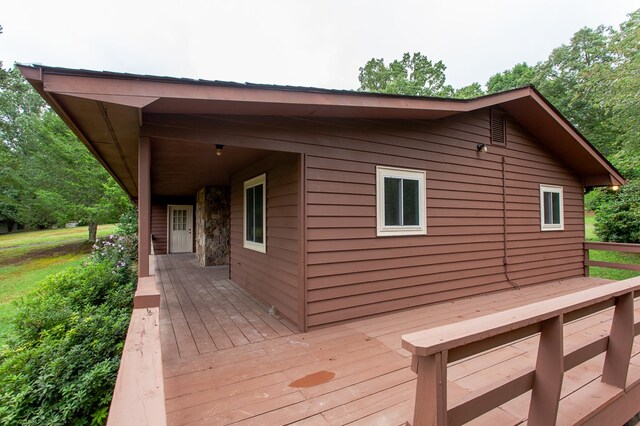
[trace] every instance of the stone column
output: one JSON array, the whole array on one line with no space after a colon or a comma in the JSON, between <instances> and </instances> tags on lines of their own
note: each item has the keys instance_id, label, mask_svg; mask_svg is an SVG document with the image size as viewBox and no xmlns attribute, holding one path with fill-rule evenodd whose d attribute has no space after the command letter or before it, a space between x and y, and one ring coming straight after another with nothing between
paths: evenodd
<instances>
[{"instance_id":1,"label":"stone column","mask_svg":"<svg viewBox=\"0 0 640 426\"><path fill-rule=\"evenodd\" d=\"M198 191L196 199L196 257L199 263L204 266L229 264L230 230L230 191L228 187L205 187Z\"/></svg>"}]
</instances>

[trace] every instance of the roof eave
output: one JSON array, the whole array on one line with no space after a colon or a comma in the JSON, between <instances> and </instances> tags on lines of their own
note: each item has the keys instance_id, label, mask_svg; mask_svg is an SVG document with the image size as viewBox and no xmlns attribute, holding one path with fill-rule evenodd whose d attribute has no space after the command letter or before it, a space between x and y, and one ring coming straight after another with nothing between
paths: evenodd
<instances>
[{"instance_id":1,"label":"roof eave","mask_svg":"<svg viewBox=\"0 0 640 426\"><path fill-rule=\"evenodd\" d=\"M112 175L117 178L107 164L92 147L88 137L80 131L80 127L55 100L55 95L63 95L126 106L141 112L162 113L201 113L222 114L226 111L242 115L297 115L323 117L395 118L416 119L437 119L465 112L499 106L509 111L510 105L525 102L548 118L547 125L558 126L555 131L563 131L563 139L574 145L572 149L580 149L592 165L589 172L581 174L586 186L624 184L626 179L588 141L575 127L532 86L528 86L468 100L417 97L295 87L206 81L57 68L51 67L18 65L21 72L32 84ZM530 130L535 136L536 130L534 125ZM542 138L542 142L548 144L553 143Z\"/></svg>"}]
</instances>

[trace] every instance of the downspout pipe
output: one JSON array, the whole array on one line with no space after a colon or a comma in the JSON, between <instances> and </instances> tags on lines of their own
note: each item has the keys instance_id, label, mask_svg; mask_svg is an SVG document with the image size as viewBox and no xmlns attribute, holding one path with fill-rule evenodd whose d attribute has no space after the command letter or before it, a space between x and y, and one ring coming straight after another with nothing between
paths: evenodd
<instances>
[{"instance_id":1,"label":"downspout pipe","mask_svg":"<svg viewBox=\"0 0 640 426\"><path fill-rule=\"evenodd\" d=\"M502 176L503 220L503 234L504 256L503 261L504 267L504 271L507 282L515 288L519 290L520 286L510 278L509 273L508 239L507 216L507 205L506 182L506 156L502 154Z\"/></svg>"}]
</instances>

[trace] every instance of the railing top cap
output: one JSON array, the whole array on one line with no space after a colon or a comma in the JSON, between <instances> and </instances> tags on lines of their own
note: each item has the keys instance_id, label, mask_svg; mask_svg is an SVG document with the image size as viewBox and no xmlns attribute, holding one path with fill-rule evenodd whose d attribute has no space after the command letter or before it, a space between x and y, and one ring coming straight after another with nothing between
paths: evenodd
<instances>
[{"instance_id":1,"label":"railing top cap","mask_svg":"<svg viewBox=\"0 0 640 426\"><path fill-rule=\"evenodd\" d=\"M608 300L630 292L640 290L640 277L635 277L627 280L606 284L578 292L479 317L401 336L403 348L418 356L425 356L451 349L541 322L547 319L564 314Z\"/></svg>"}]
</instances>

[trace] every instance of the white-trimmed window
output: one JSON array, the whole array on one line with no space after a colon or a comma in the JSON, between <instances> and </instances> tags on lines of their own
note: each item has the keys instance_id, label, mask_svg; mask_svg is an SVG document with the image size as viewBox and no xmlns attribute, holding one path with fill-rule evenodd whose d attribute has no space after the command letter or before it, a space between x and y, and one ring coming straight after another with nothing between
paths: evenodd
<instances>
[{"instance_id":1,"label":"white-trimmed window","mask_svg":"<svg viewBox=\"0 0 640 426\"><path fill-rule=\"evenodd\" d=\"M544 185L540 184L540 206L541 228L542 231L564 230L563 192L563 186Z\"/></svg>"},{"instance_id":2,"label":"white-trimmed window","mask_svg":"<svg viewBox=\"0 0 640 426\"><path fill-rule=\"evenodd\" d=\"M243 247L261 252L266 254L266 173L244 182L244 236Z\"/></svg>"},{"instance_id":3,"label":"white-trimmed window","mask_svg":"<svg viewBox=\"0 0 640 426\"><path fill-rule=\"evenodd\" d=\"M377 236L416 235L426 235L426 229L426 171L420 171L389 167L377 166L376 171L377 182L376 186L377 206Z\"/></svg>"}]
</instances>

